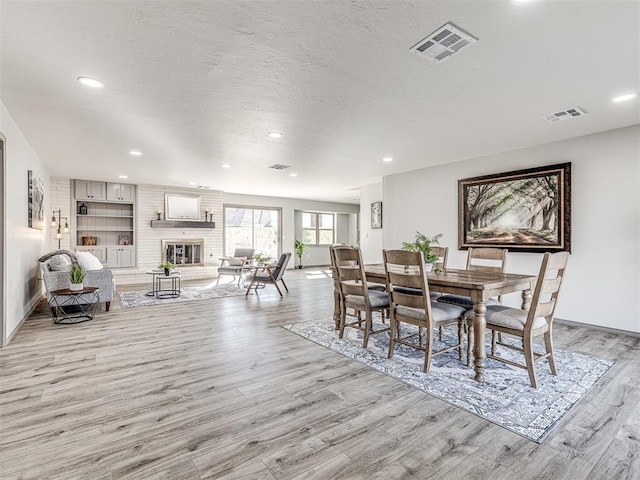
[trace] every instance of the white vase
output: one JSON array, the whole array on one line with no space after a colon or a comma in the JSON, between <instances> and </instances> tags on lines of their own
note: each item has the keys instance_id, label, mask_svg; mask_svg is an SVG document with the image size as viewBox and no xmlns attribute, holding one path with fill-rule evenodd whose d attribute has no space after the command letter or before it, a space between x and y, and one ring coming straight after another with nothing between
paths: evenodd
<instances>
[{"instance_id":1,"label":"white vase","mask_svg":"<svg viewBox=\"0 0 640 480\"><path fill-rule=\"evenodd\" d=\"M71 283L69 289L69 290L74 291L79 291L83 290L83 283Z\"/></svg>"},{"instance_id":2,"label":"white vase","mask_svg":"<svg viewBox=\"0 0 640 480\"><path fill-rule=\"evenodd\" d=\"M426 262L424 266L424 271L427 272L431 272L434 264Z\"/></svg>"}]
</instances>

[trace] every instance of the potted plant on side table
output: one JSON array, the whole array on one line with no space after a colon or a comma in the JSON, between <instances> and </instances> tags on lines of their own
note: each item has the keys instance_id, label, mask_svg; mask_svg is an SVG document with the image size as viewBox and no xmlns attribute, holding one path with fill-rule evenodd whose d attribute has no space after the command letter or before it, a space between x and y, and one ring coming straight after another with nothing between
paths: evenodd
<instances>
[{"instance_id":1,"label":"potted plant on side table","mask_svg":"<svg viewBox=\"0 0 640 480\"><path fill-rule=\"evenodd\" d=\"M299 240L295 240L295 253L299 260L297 269L302 269L302 257L305 250L307 246L306 244Z\"/></svg>"},{"instance_id":2,"label":"potted plant on side table","mask_svg":"<svg viewBox=\"0 0 640 480\"><path fill-rule=\"evenodd\" d=\"M72 264L69 269L67 275L70 282L70 287L68 288L72 291L82 291L84 287L83 282L86 276L86 272L80 265L76 264Z\"/></svg>"},{"instance_id":3,"label":"potted plant on side table","mask_svg":"<svg viewBox=\"0 0 640 480\"><path fill-rule=\"evenodd\" d=\"M430 252L432 243L438 245L442 234L438 234L432 237L428 237L417 230L414 242L402 242L402 249L405 250L415 252L422 252L425 262L425 271L431 271L434 263L438 260L438 256Z\"/></svg>"},{"instance_id":4,"label":"potted plant on side table","mask_svg":"<svg viewBox=\"0 0 640 480\"><path fill-rule=\"evenodd\" d=\"M159 269L164 269L164 272L165 276L169 276L171 272L171 271L174 267L174 265L170 262L165 262L167 263L163 263L158 266Z\"/></svg>"}]
</instances>

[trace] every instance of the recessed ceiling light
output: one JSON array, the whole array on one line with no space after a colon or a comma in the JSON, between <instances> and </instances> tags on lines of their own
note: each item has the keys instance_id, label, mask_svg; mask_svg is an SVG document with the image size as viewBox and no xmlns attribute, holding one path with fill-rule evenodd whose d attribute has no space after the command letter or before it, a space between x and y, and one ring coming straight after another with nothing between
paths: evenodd
<instances>
[{"instance_id":1,"label":"recessed ceiling light","mask_svg":"<svg viewBox=\"0 0 640 480\"><path fill-rule=\"evenodd\" d=\"M137 150L132 150L128 152L130 153L129 154L133 156L141 156L142 154L143 153Z\"/></svg>"},{"instance_id":2,"label":"recessed ceiling light","mask_svg":"<svg viewBox=\"0 0 640 480\"><path fill-rule=\"evenodd\" d=\"M289 176L292 177L296 177L298 176L297 173L290 173Z\"/></svg>"},{"instance_id":3,"label":"recessed ceiling light","mask_svg":"<svg viewBox=\"0 0 640 480\"><path fill-rule=\"evenodd\" d=\"M512 0L512 2L516 4L521 4L528 3L532 0Z\"/></svg>"},{"instance_id":4,"label":"recessed ceiling light","mask_svg":"<svg viewBox=\"0 0 640 480\"><path fill-rule=\"evenodd\" d=\"M385 157L384 159L383 157L383 162L392 162L393 160L393 158L391 157Z\"/></svg>"},{"instance_id":5,"label":"recessed ceiling light","mask_svg":"<svg viewBox=\"0 0 640 480\"><path fill-rule=\"evenodd\" d=\"M189 182L190 187L191 186L194 186L198 184L195 182Z\"/></svg>"},{"instance_id":6,"label":"recessed ceiling light","mask_svg":"<svg viewBox=\"0 0 640 480\"><path fill-rule=\"evenodd\" d=\"M636 93L628 93L630 94L626 94L618 96L612 99L612 102L622 102L626 101L631 100L637 97L639 95Z\"/></svg>"},{"instance_id":7,"label":"recessed ceiling light","mask_svg":"<svg viewBox=\"0 0 640 480\"><path fill-rule=\"evenodd\" d=\"M129 177L126 175L119 175L119 178L122 179L126 179Z\"/></svg>"},{"instance_id":8,"label":"recessed ceiling light","mask_svg":"<svg viewBox=\"0 0 640 480\"><path fill-rule=\"evenodd\" d=\"M221 164L221 167L224 168L231 168L231 165L226 163L225 164Z\"/></svg>"},{"instance_id":9,"label":"recessed ceiling light","mask_svg":"<svg viewBox=\"0 0 640 480\"><path fill-rule=\"evenodd\" d=\"M81 76L76 79L80 82L80 83L86 86L94 88L103 88L104 84L100 81L89 77L85 77Z\"/></svg>"},{"instance_id":10,"label":"recessed ceiling light","mask_svg":"<svg viewBox=\"0 0 640 480\"><path fill-rule=\"evenodd\" d=\"M284 135L283 134L282 132L278 132L274 131L275 132L269 132L268 135L269 137L274 138L280 138Z\"/></svg>"}]
</instances>

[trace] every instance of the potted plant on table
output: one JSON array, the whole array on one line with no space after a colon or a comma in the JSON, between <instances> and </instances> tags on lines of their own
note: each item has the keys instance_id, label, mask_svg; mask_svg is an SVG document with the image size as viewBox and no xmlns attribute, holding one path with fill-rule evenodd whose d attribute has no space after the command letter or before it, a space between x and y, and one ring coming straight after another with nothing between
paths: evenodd
<instances>
[{"instance_id":1,"label":"potted plant on table","mask_svg":"<svg viewBox=\"0 0 640 480\"><path fill-rule=\"evenodd\" d=\"M166 262L161 264L157 267L160 269L164 269L164 274L167 276L169 276L171 272L171 271L174 267L174 265L170 262Z\"/></svg>"},{"instance_id":2,"label":"potted plant on table","mask_svg":"<svg viewBox=\"0 0 640 480\"><path fill-rule=\"evenodd\" d=\"M432 237L428 237L417 230L414 242L402 242L402 249L405 250L415 252L422 252L425 262L425 271L431 271L433 264L438 260L438 256L432 253L431 252L431 244L438 244L442 234L438 234Z\"/></svg>"},{"instance_id":3,"label":"potted plant on table","mask_svg":"<svg viewBox=\"0 0 640 480\"><path fill-rule=\"evenodd\" d=\"M295 240L295 253L299 260L299 263L297 268L302 269L302 257L305 250L307 246L306 244L299 240Z\"/></svg>"},{"instance_id":4,"label":"potted plant on table","mask_svg":"<svg viewBox=\"0 0 640 480\"><path fill-rule=\"evenodd\" d=\"M67 273L68 278L70 282L70 287L68 288L72 291L80 291L84 289L83 282L86 276L86 272L80 265L76 264L72 264L69 269Z\"/></svg>"}]
</instances>

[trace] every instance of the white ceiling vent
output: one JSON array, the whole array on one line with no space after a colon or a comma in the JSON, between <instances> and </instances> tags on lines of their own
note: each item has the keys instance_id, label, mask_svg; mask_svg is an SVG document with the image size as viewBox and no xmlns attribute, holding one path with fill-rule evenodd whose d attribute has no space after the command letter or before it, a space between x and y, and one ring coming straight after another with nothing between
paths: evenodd
<instances>
[{"instance_id":1,"label":"white ceiling vent","mask_svg":"<svg viewBox=\"0 0 640 480\"><path fill-rule=\"evenodd\" d=\"M283 170L289 168L290 168L290 166L281 164L274 164L268 167L269 168L279 170Z\"/></svg>"},{"instance_id":2,"label":"white ceiling vent","mask_svg":"<svg viewBox=\"0 0 640 480\"><path fill-rule=\"evenodd\" d=\"M549 122L554 123L574 118L583 116L588 113L582 109L578 107L574 107L569 109L551 114L544 115L543 118Z\"/></svg>"},{"instance_id":3,"label":"white ceiling vent","mask_svg":"<svg viewBox=\"0 0 640 480\"><path fill-rule=\"evenodd\" d=\"M447 23L411 48L412 51L436 63L444 61L473 44L477 42L477 39L450 23Z\"/></svg>"}]
</instances>

